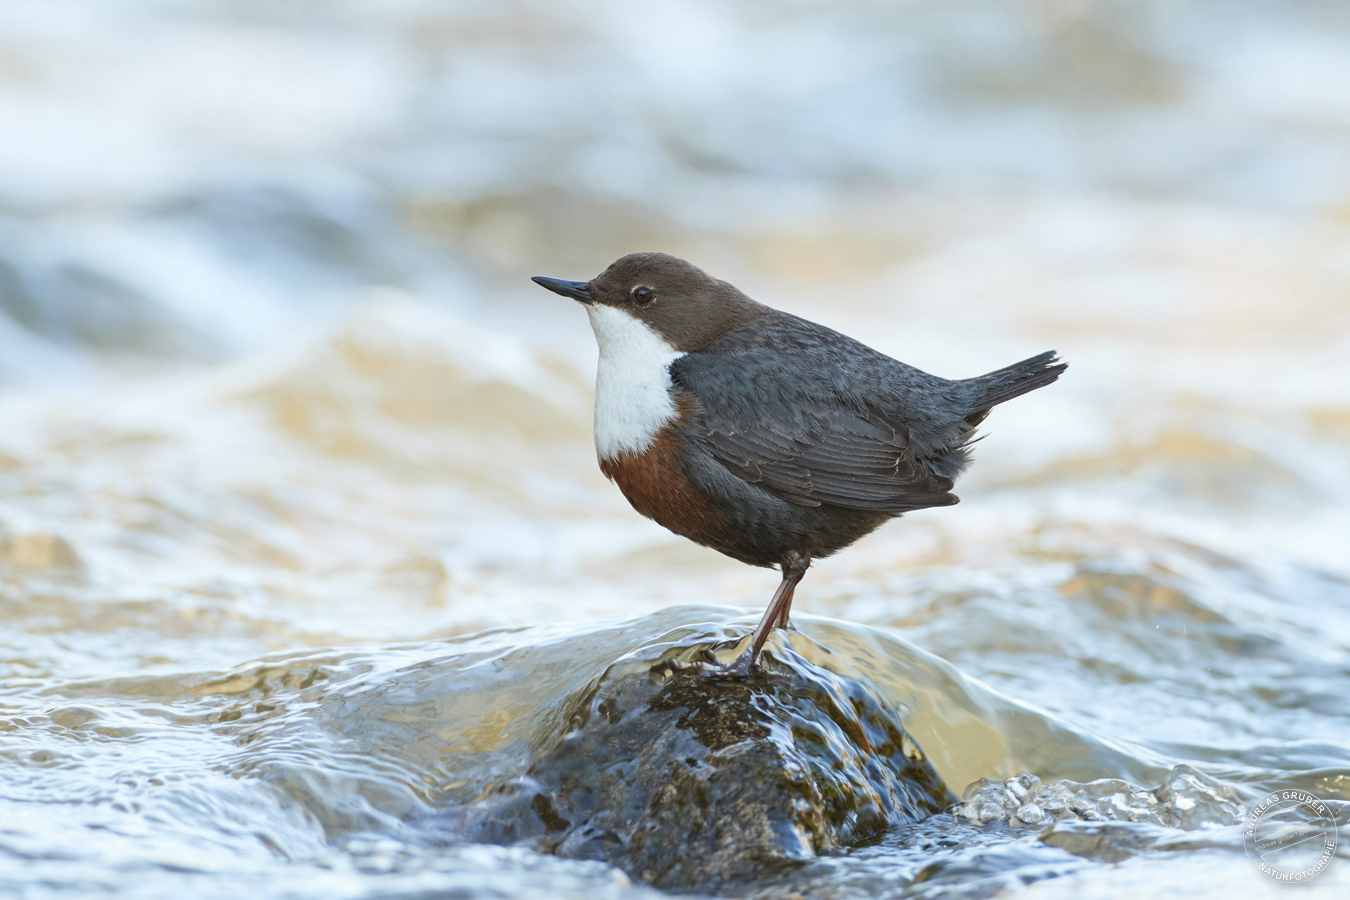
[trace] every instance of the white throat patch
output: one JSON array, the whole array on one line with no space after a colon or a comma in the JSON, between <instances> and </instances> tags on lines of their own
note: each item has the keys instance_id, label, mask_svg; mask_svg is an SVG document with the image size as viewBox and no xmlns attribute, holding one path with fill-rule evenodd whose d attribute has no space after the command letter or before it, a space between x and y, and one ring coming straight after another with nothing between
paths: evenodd
<instances>
[{"instance_id":1,"label":"white throat patch","mask_svg":"<svg viewBox=\"0 0 1350 900\"><path fill-rule=\"evenodd\" d=\"M671 392L670 364L683 355L645 323L622 310L610 306L595 304L586 307L599 349L596 389L594 431L596 448L600 460L613 459L622 453L639 454L650 448L660 430L678 414Z\"/></svg>"}]
</instances>

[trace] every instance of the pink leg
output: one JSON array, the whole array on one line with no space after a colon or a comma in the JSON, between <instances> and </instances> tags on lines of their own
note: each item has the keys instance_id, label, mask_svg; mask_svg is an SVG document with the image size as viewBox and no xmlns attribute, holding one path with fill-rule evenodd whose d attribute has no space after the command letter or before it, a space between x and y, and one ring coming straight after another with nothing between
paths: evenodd
<instances>
[{"instance_id":1,"label":"pink leg","mask_svg":"<svg viewBox=\"0 0 1350 900\"><path fill-rule=\"evenodd\" d=\"M782 564L783 577L763 617L753 633L750 645L735 665L739 666L744 662L746 672L754 664L772 629L787 625L795 588L801 580L810 564L810 555L792 553Z\"/></svg>"}]
</instances>

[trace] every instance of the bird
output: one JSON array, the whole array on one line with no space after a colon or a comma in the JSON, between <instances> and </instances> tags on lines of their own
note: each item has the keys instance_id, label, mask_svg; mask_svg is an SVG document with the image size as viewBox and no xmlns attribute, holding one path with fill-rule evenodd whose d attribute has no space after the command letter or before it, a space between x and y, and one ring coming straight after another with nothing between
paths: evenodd
<instances>
[{"instance_id":1,"label":"bird","mask_svg":"<svg viewBox=\"0 0 1350 900\"><path fill-rule=\"evenodd\" d=\"M976 430L993 407L1054 382L1067 367L1052 350L974 378L950 381L907 365L833 329L763 304L683 259L660 252L626 254L588 282L536 276L533 282L584 305L598 345L593 434L600 468L639 513L677 534L749 565L780 569L782 578L748 644L730 668L744 673L754 666L772 629L787 625L794 593L812 561L828 557L907 511L957 504L953 482L969 464Z\"/></svg>"}]
</instances>

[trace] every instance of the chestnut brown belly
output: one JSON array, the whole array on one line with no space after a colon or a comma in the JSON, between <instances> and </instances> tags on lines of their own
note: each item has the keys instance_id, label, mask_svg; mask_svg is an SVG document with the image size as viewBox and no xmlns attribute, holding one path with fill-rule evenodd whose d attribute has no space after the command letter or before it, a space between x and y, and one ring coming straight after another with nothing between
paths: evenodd
<instances>
[{"instance_id":1,"label":"chestnut brown belly","mask_svg":"<svg viewBox=\"0 0 1350 900\"><path fill-rule=\"evenodd\" d=\"M675 533L701 544L719 549L735 542L732 517L689 481L679 458L680 439L673 429L667 428L661 431L651 447L641 454L623 454L599 461L602 472L618 486L635 510Z\"/></svg>"},{"instance_id":2,"label":"chestnut brown belly","mask_svg":"<svg viewBox=\"0 0 1350 900\"><path fill-rule=\"evenodd\" d=\"M894 516L890 514L828 506L804 507L793 504L734 475L706 454L685 444L676 428L667 426L645 452L600 460L603 473L617 484L635 510L677 534L751 565L779 566L790 553L807 553L821 559L847 546Z\"/></svg>"}]
</instances>

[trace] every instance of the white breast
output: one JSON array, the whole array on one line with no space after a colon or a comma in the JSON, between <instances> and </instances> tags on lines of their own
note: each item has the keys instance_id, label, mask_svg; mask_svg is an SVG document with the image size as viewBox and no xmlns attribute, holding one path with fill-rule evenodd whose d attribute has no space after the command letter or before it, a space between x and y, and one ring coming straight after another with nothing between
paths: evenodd
<instances>
[{"instance_id":1,"label":"white breast","mask_svg":"<svg viewBox=\"0 0 1350 900\"><path fill-rule=\"evenodd\" d=\"M612 459L623 453L638 454L650 448L659 431L678 414L671 392L670 364L683 355L644 322L615 307L595 304L586 307L599 348L594 425L595 442L599 459Z\"/></svg>"}]
</instances>

